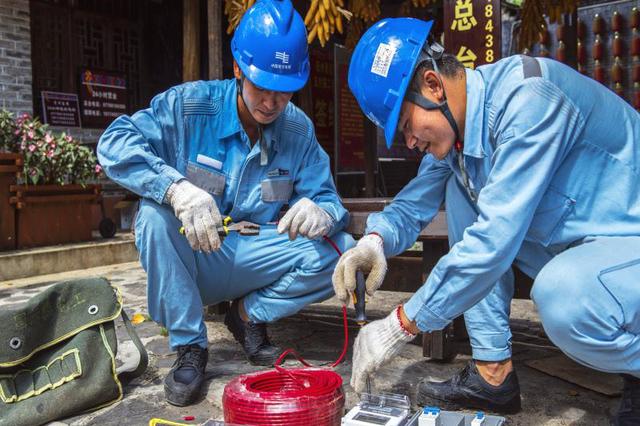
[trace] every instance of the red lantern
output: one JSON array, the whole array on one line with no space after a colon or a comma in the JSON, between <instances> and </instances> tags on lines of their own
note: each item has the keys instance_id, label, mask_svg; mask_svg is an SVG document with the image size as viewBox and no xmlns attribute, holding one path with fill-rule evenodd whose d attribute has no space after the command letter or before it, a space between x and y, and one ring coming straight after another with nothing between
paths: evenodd
<instances>
[{"instance_id":1,"label":"red lantern","mask_svg":"<svg viewBox=\"0 0 640 426\"><path fill-rule=\"evenodd\" d=\"M603 44L600 35L596 35L592 48L592 55L593 59L597 61L602 60L603 56Z\"/></svg>"},{"instance_id":2,"label":"red lantern","mask_svg":"<svg viewBox=\"0 0 640 426\"><path fill-rule=\"evenodd\" d=\"M622 82L623 80L623 68L618 57L616 57L616 58L613 65L612 65L610 73L611 73L611 81L618 84Z\"/></svg>"},{"instance_id":3,"label":"red lantern","mask_svg":"<svg viewBox=\"0 0 640 426\"><path fill-rule=\"evenodd\" d=\"M612 16L611 27L612 31L617 32L621 31L623 26L623 17L618 11L614 11L613 15Z\"/></svg>"},{"instance_id":4,"label":"red lantern","mask_svg":"<svg viewBox=\"0 0 640 426\"><path fill-rule=\"evenodd\" d=\"M603 66L601 64L599 60L596 60L595 63L593 75L593 78L597 81L603 84L604 84L605 80L605 70Z\"/></svg>"},{"instance_id":5,"label":"red lantern","mask_svg":"<svg viewBox=\"0 0 640 426\"><path fill-rule=\"evenodd\" d=\"M560 61L561 62L566 62L566 48L565 44L561 39L558 43L558 46L556 52L556 60Z\"/></svg>"},{"instance_id":6,"label":"red lantern","mask_svg":"<svg viewBox=\"0 0 640 426\"><path fill-rule=\"evenodd\" d=\"M593 33L598 35L604 33L605 29L605 22L603 18L598 14L595 14L592 23L592 31Z\"/></svg>"},{"instance_id":7,"label":"red lantern","mask_svg":"<svg viewBox=\"0 0 640 426\"><path fill-rule=\"evenodd\" d=\"M623 40L617 32L614 37L614 39L612 43L612 52L614 57L624 56L623 55L624 48L624 44Z\"/></svg>"}]
</instances>

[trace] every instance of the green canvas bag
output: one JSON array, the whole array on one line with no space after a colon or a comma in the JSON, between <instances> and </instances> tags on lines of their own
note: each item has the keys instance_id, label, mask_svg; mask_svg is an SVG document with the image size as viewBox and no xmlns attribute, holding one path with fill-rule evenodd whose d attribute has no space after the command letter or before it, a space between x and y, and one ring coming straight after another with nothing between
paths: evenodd
<instances>
[{"instance_id":1,"label":"green canvas bag","mask_svg":"<svg viewBox=\"0 0 640 426\"><path fill-rule=\"evenodd\" d=\"M145 372L148 361L147 354L124 311L120 293L103 278L89 278L57 283L40 293L15 310L3 308L0 315L0 426L37 425L106 406L120 400L123 394L121 380L128 380ZM117 342L114 322L121 314L129 334L140 353L140 363L134 370L117 374L116 367Z\"/></svg>"}]
</instances>

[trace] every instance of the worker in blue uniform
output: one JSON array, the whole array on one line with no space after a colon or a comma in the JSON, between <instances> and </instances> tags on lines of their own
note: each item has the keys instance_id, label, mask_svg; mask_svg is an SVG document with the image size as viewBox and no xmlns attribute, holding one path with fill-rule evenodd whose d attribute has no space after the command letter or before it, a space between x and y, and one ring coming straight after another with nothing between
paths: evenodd
<instances>
[{"instance_id":1,"label":"worker in blue uniform","mask_svg":"<svg viewBox=\"0 0 640 426\"><path fill-rule=\"evenodd\" d=\"M640 424L640 153L640 114L606 87L553 60L518 55L475 69L464 69L453 55L444 54L442 47L427 40L432 23L402 17L374 23L357 44L349 66L349 86L366 116L383 129L388 146L397 135L411 148L426 152L417 175L383 212L368 217L367 235L341 257L333 277L335 292L344 301L355 286L355 269L368 273L367 290L371 295L382 281L386 268L385 258L399 254L411 245L445 202L451 247L450 252L439 260L420 289L386 318L364 326L355 342L351 386L362 392L366 378L392 357L419 331L428 332L441 329L464 312L473 350L473 360L451 380L442 383L423 381L418 385L418 402L490 409L507 413L520 409L520 389L510 352L509 308L513 292L512 263L535 280L531 294L548 337L572 359L597 370L623 374L625 385L622 404L614 424Z\"/></svg>"},{"instance_id":2,"label":"worker in blue uniform","mask_svg":"<svg viewBox=\"0 0 640 426\"><path fill-rule=\"evenodd\" d=\"M235 79L222 81L199 81L176 86L155 97L147 109L116 119L103 134L98 145L98 157L109 178L143 197L134 227L141 263L148 276L148 302L150 317L168 329L171 348L177 351L177 360L165 380L165 391L168 402L182 407L195 401L200 393L208 356L207 332L203 319L203 306L233 300L224 322L243 348L251 364L272 365L282 351L268 340L266 324L295 313L305 306L332 296L331 276L339 255L323 237L328 236L343 251L355 244L349 235L341 231L349 220L332 180L328 156L318 144L311 120L289 101L294 92L304 87L310 73L305 26L289 0L262 0L245 13L231 41ZM232 232L221 241L216 229L228 215L235 221L247 221L262 225L258 236L245 236ZM291 206L277 225L273 224L285 204Z\"/></svg>"}]
</instances>

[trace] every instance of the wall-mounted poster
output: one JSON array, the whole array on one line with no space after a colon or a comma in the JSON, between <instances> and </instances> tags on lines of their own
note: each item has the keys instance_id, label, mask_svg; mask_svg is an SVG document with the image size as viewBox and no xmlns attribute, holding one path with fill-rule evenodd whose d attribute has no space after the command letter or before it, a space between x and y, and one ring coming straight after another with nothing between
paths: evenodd
<instances>
[{"instance_id":1,"label":"wall-mounted poster","mask_svg":"<svg viewBox=\"0 0 640 426\"><path fill-rule=\"evenodd\" d=\"M80 95L82 116L82 120L84 127L105 128L116 118L121 115L128 113L127 96L127 89L125 76L117 73L85 69L81 71L81 82Z\"/></svg>"}]
</instances>

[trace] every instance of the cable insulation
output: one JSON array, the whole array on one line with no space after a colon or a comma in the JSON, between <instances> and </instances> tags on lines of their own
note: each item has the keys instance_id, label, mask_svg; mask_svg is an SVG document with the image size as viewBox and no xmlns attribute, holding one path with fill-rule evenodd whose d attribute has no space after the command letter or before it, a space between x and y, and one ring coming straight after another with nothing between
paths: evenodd
<instances>
[{"instance_id":1,"label":"cable insulation","mask_svg":"<svg viewBox=\"0 0 640 426\"><path fill-rule=\"evenodd\" d=\"M275 363L275 370L259 372L236 377L225 386L223 397L224 422L242 425L333 426L340 425L344 407L344 394L342 390L342 379L340 375L331 370L315 367L310 364L293 349L289 348L284 351ZM341 355L328 367L333 368L342 362L346 354L348 346L348 327L346 306L342 305L344 340ZM292 355L306 368L286 369L281 364L288 355ZM323 237L341 256L341 251L329 237Z\"/></svg>"}]
</instances>

